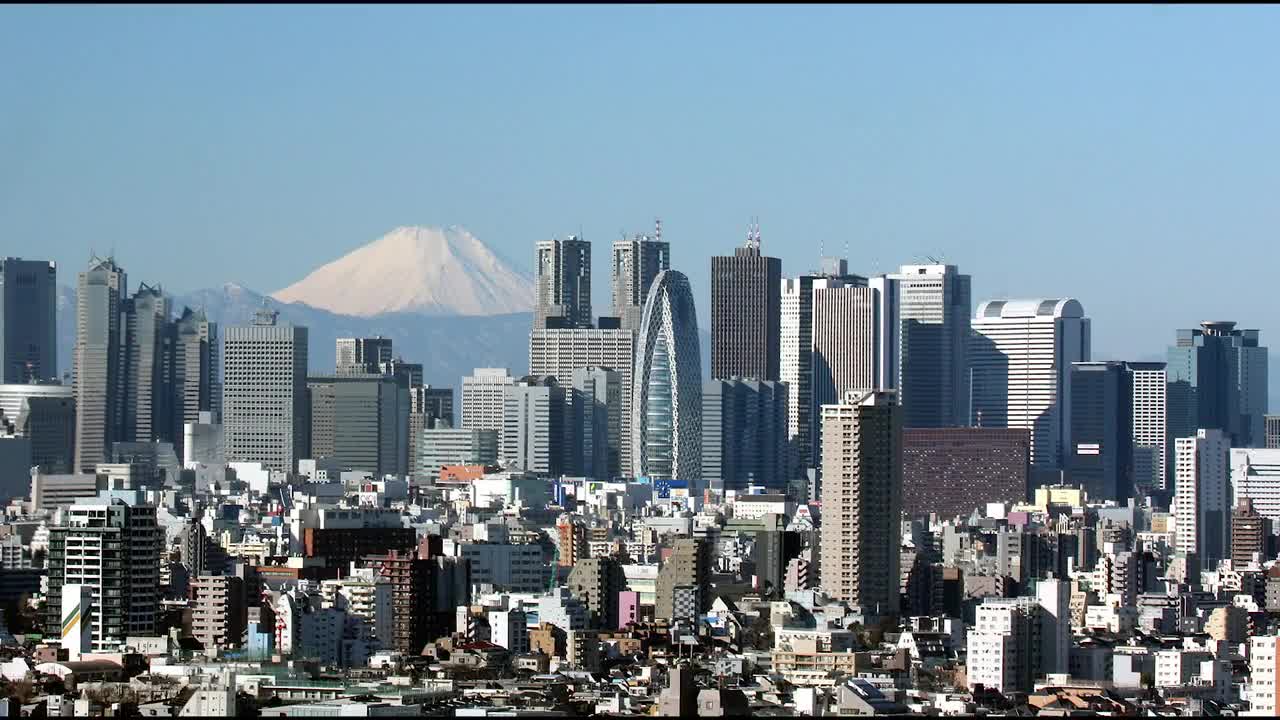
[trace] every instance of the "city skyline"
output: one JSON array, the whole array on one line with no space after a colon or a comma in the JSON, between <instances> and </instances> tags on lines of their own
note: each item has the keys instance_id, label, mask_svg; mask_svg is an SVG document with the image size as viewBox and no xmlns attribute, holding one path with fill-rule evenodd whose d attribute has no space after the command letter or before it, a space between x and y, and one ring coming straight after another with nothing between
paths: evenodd
<instances>
[{"instance_id":1,"label":"city skyline","mask_svg":"<svg viewBox=\"0 0 1280 720\"><path fill-rule=\"evenodd\" d=\"M1270 384L1277 186L1280 7L664 6L336 6L0 7L0 500L0 716L475 716L704 717L1280 715L1280 383Z\"/></svg>"},{"instance_id":2,"label":"city skyline","mask_svg":"<svg viewBox=\"0 0 1280 720\"><path fill-rule=\"evenodd\" d=\"M874 8L744 8L730 17L702 8L539 9L326 9L299 24L274 8L62 9L7 8L0 29L0 58L19 71L0 81L14 108L0 134L0 229L16 256L48 257L77 272L89 251L115 252L138 278L192 290L234 281L269 294L398 224L464 225L528 273L528 242L576 233L601 244L650 228L660 215L675 267L688 273L697 299L710 297L706 257L731 251L751 216L760 216L763 239L791 277L816 267L821 254L846 255L853 273L875 274L936 255L973 276L973 302L1003 297L1078 296L1098 319L1096 350L1106 357L1157 360L1166 329L1226 317L1267 332L1264 268L1232 261L1270 247L1266 230L1279 219L1266 196L1278 164L1269 135L1276 99L1244 88L1265 86L1277 63L1265 50L1280 17L1273 9L1123 8L1104 14L1083 8L933 10ZM785 61L742 52L714 53L745 38L785 45L801 34L813 37ZM471 85L449 78L467 36L469 56L522 57L529 63L517 74L499 60L479 62ZM1197 275L1199 247L1221 247L1227 239L1232 277ZM341 37L357 49L377 38L382 53L321 55L307 48ZM528 24L551 33L581 32L584 44L534 42ZM644 61L613 50L634 41L671 48ZM55 31L78 51L54 56L33 40ZM335 107L313 77L331 77L352 107ZM1129 300L1135 291L1163 296L1144 318ZM109 52L116 37L147 38L124 53ZM239 50L227 67L207 62L226 46ZM196 264L184 261L194 251L215 244L220 250ZM608 308L608 288L596 283L592 304ZM88 100L103 110L89 117L75 109ZM1195 281L1198 293L1162 292ZM1198 93L1185 93L1178 78L1192 78ZM587 51L604 59L590 67L579 59ZM492 159L482 139L510 158ZM892 44L907 29L915 42ZM775 135L798 123L808 131Z\"/></svg>"}]
</instances>

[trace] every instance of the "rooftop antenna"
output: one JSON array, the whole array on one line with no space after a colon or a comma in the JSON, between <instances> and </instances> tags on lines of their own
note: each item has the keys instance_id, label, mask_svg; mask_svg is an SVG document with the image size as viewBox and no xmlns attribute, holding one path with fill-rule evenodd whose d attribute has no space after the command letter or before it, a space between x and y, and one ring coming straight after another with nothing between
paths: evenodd
<instances>
[{"instance_id":1,"label":"rooftop antenna","mask_svg":"<svg viewBox=\"0 0 1280 720\"><path fill-rule=\"evenodd\" d=\"M655 219L655 241L661 242L662 238L662 222L660 216Z\"/></svg>"}]
</instances>

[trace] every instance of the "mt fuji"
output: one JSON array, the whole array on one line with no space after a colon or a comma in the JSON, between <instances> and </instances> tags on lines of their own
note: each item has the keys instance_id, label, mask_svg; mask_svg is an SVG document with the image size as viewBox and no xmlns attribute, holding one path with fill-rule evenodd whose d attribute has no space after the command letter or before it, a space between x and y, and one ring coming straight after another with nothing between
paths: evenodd
<instances>
[{"instance_id":1,"label":"mt fuji","mask_svg":"<svg viewBox=\"0 0 1280 720\"><path fill-rule=\"evenodd\" d=\"M496 315L529 312L533 307L534 287L530 276L511 267L475 236L459 225L442 228L403 226L319 268L301 280L270 295L284 303L299 303L347 316L370 317L387 313L414 313L434 315Z\"/></svg>"}]
</instances>

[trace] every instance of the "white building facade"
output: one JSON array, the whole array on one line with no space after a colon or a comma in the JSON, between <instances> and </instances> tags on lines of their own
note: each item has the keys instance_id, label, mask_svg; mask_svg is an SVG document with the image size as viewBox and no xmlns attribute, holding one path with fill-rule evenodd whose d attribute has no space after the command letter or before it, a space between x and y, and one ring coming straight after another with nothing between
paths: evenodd
<instances>
[{"instance_id":1,"label":"white building facade","mask_svg":"<svg viewBox=\"0 0 1280 720\"><path fill-rule=\"evenodd\" d=\"M505 388L514 384L516 380L506 368L476 368L470 376L463 376L460 427L467 429L487 429L501 432L504 419Z\"/></svg>"},{"instance_id":2,"label":"white building facade","mask_svg":"<svg viewBox=\"0 0 1280 720\"><path fill-rule=\"evenodd\" d=\"M1175 440L1175 466L1176 484L1174 502L1174 513L1176 521L1175 549L1186 554L1196 554L1203 568L1213 569L1220 559L1230 557L1230 519L1232 494L1229 481L1230 439L1224 431L1213 429L1200 429L1194 438L1179 438Z\"/></svg>"},{"instance_id":3,"label":"white building facade","mask_svg":"<svg viewBox=\"0 0 1280 720\"><path fill-rule=\"evenodd\" d=\"M1064 299L989 300L979 305L971 324L973 331L968 349L971 371L972 426L1026 428L1031 431L1031 462L1033 471L1063 469L1066 448L1070 447L1070 370L1072 363L1091 361L1090 322L1078 300Z\"/></svg>"}]
</instances>

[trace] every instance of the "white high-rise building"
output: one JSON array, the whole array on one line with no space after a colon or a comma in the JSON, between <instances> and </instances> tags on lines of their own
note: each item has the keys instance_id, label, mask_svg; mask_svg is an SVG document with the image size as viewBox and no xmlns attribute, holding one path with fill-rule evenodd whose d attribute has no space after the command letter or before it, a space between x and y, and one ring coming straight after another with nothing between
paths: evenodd
<instances>
[{"instance_id":1,"label":"white high-rise building","mask_svg":"<svg viewBox=\"0 0 1280 720\"><path fill-rule=\"evenodd\" d=\"M1132 398L1132 445L1133 461L1132 470L1135 485L1153 488L1166 489L1167 395L1167 375L1165 363L1129 362L1128 366L1131 376Z\"/></svg>"},{"instance_id":2,"label":"white high-rise building","mask_svg":"<svg viewBox=\"0 0 1280 720\"><path fill-rule=\"evenodd\" d=\"M797 476L802 476L804 470L815 463L812 453L811 418L814 412L813 397L813 323L814 293L819 290L849 286L866 286L866 278L843 274L834 276L804 275L794 278L784 278L781 283L780 352L780 379L788 386L788 417L787 438L791 448L791 471Z\"/></svg>"},{"instance_id":3,"label":"white high-rise building","mask_svg":"<svg viewBox=\"0 0 1280 720\"><path fill-rule=\"evenodd\" d=\"M297 461L308 454L308 410L306 386L308 359L308 332L306 327L276 324L278 313L262 309L255 314L252 326L228 326L224 335L223 427L227 462L258 462L272 470L295 471Z\"/></svg>"},{"instance_id":4,"label":"white high-rise building","mask_svg":"<svg viewBox=\"0 0 1280 720\"><path fill-rule=\"evenodd\" d=\"M514 384L516 380L506 368L475 368L472 375L462 377L461 427L465 429L488 429L501 433L503 425L505 402L505 389Z\"/></svg>"},{"instance_id":5,"label":"white high-rise building","mask_svg":"<svg viewBox=\"0 0 1280 720\"><path fill-rule=\"evenodd\" d=\"M1280 526L1280 449L1233 448L1230 452L1230 467L1232 490L1232 507L1236 507L1240 500L1247 498L1252 501L1254 510Z\"/></svg>"},{"instance_id":6,"label":"white high-rise building","mask_svg":"<svg viewBox=\"0 0 1280 720\"><path fill-rule=\"evenodd\" d=\"M1019 635L1025 635L1030 622L1025 609L1015 605L991 605L983 604L976 607L975 626L967 631L967 654L966 675L969 689L979 686L1003 692L1020 690L1020 669L1028 659L1020 656Z\"/></svg>"},{"instance_id":7,"label":"white high-rise building","mask_svg":"<svg viewBox=\"0 0 1280 720\"><path fill-rule=\"evenodd\" d=\"M1175 549L1186 554L1196 554L1203 568L1214 568L1219 560L1230 557L1230 535L1231 493L1229 480L1230 438L1224 431L1215 429L1200 429L1195 437L1175 439L1175 487L1174 508L1176 534Z\"/></svg>"},{"instance_id":8,"label":"white high-rise building","mask_svg":"<svg viewBox=\"0 0 1280 720\"><path fill-rule=\"evenodd\" d=\"M1068 298L1057 299L989 300L980 305L971 324L970 348L972 425L984 427L1028 428L1031 433L1031 461L1033 471L1054 471L1063 469L1065 449L1069 447L1070 415L1070 369L1073 363L1090 361L1090 323L1078 301Z\"/></svg>"},{"instance_id":9,"label":"white high-rise building","mask_svg":"<svg viewBox=\"0 0 1280 720\"><path fill-rule=\"evenodd\" d=\"M531 332L529 348L530 375L554 377L561 387L573 388L575 371L590 367L605 368L615 371L619 375L621 397L620 437L629 439L619 447L620 472L628 476L632 471L632 453L631 442L633 388L632 381L633 361L636 342L636 331L629 329L578 328L574 329L535 329Z\"/></svg>"},{"instance_id":10,"label":"white high-rise building","mask_svg":"<svg viewBox=\"0 0 1280 720\"><path fill-rule=\"evenodd\" d=\"M76 340L73 358L74 387L76 404L75 468L81 472L93 472L94 467L108 458L113 442L123 439L124 425L124 384L122 344L125 338L121 324L123 300L127 295L127 274L110 258L103 260L95 257L91 260L89 270L79 273Z\"/></svg>"}]
</instances>

